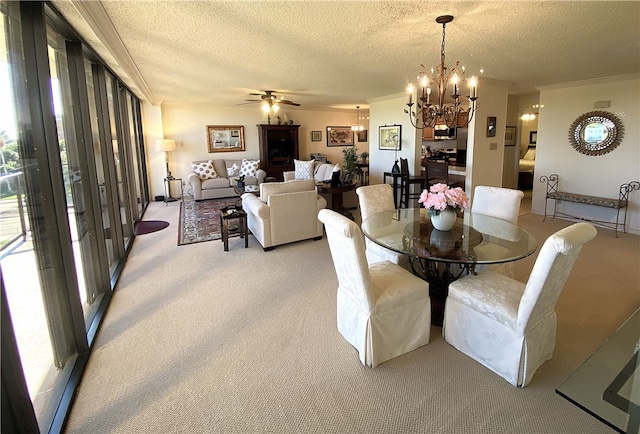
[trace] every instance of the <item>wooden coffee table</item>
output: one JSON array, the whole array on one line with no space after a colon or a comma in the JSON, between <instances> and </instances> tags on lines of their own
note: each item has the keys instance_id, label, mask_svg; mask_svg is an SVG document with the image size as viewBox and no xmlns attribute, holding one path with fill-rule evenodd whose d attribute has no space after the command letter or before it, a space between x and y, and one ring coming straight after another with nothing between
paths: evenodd
<instances>
[{"instance_id":1,"label":"wooden coffee table","mask_svg":"<svg viewBox=\"0 0 640 434\"><path fill-rule=\"evenodd\" d=\"M351 212L343 206L343 193L353 190L358 186L358 181L350 184L337 187L333 187L327 182L319 182L321 183L316 183L317 191L323 194L327 194L331 196L331 209L339 213L344 215L354 221L354 218Z\"/></svg>"}]
</instances>

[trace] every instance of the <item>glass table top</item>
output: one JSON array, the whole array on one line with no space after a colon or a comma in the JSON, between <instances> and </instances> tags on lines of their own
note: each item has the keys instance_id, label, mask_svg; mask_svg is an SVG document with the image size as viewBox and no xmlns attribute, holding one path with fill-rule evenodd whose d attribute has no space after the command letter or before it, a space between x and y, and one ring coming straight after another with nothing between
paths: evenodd
<instances>
[{"instance_id":1,"label":"glass table top","mask_svg":"<svg viewBox=\"0 0 640 434\"><path fill-rule=\"evenodd\" d=\"M366 237L378 244L389 249L415 257L441 262L472 264L485 264L509 262L524 258L536 251L537 243L533 236L525 230L508 222L484 215L465 212L463 218L458 218L455 227L450 231L439 231L433 228L425 208L409 208L373 214L362 223L362 230Z\"/></svg>"},{"instance_id":2,"label":"glass table top","mask_svg":"<svg viewBox=\"0 0 640 434\"><path fill-rule=\"evenodd\" d=\"M640 308L595 352L595 353L560 386L556 389L557 393L621 433L632 433L637 434L640 430Z\"/></svg>"}]
</instances>

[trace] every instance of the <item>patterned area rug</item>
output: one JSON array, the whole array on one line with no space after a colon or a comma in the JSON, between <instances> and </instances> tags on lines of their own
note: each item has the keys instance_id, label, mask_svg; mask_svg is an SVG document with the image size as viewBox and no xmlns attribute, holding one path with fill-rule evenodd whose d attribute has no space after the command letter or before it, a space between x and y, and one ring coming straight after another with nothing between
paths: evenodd
<instances>
[{"instance_id":1,"label":"patterned area rug","mask_svg":"<svg viewBox=\"0 0 640 434\"><path fill-rule=\"evenodd\" d=\"M221 239L221 232L219 218L219 210L223 207L240 203L241 199L238 197L234 198L213 199L200 201L185 201L181 203L178 237L178 245L183 245L201 242Z\"/></svg>"}]
</instances>

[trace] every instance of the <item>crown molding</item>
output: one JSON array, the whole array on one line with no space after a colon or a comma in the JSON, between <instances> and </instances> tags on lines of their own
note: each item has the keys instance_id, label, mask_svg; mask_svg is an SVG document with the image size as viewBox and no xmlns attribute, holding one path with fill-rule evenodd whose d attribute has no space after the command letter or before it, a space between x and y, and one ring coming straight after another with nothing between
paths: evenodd
<instances>
[{"instance_id":1,"label":"crown molding","mask_svg":"<svg viewBox=\"0 0 640 434\"><path fill-rule=\"evenodd\" d=\"M148 101L154 106L160 103L154 96L137 66L115 28L101 1L86 1L72 0L71 2L78 12L89 25L95 34L123 70L133 81L138 87Z\"/></svg>"},{"instance_id":2,"label":"crown molding","mask_svg":"<svg viewBox=\"0 0 640 434\"><path fill-rule=\"evenodd\" d=\"M371 98L365 100L369 103L375 103L387 101L402 98L407 99L408 95L406 92L401 92L403 93L398 93L394 94Z\"/></svg>"},{"instance_id":3,"label":"crown molding","mask_svg":"<svg viewBox=\"0 0 640 434\"><path fill-rule=\"evenodd\" d=\"M559 83L548 85L536 87L537 91L544 91L561 89L571 87L577 87L591 85L604 84L619 81L636 79L640 79L640 73L630 73L628 74L624 74L613 76L603 77L599 78L575 81L571 82Z\"/></svg>"}]
</instances>

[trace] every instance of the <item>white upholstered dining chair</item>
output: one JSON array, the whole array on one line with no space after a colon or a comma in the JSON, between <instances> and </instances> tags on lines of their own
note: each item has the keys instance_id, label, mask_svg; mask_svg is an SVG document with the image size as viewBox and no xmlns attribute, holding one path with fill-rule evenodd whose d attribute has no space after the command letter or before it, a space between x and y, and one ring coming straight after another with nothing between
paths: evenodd
<instances>
[{"instance_id":1,"label":"white upholstered dining chair","mask_svg":"<svg viewBox=\"0 0 640 434\"><path fill-rule=\"evenodd\" d=\"M337 292L337 326L339 331L346 340L358 350L360 361L367 366L374 367L388 360L428 344L430 335L431 311L428 283L401 267L388 261L378 262L369 266L366 261L363 235L357 224L332 210L324 209L319 212L318 218L324 224L339 284Z\"/></svg>"},{"instance_id":2,"label":"white upholstered dining chair","mask_svg":"<svg viewBox=\"0 0 640 434\"><path fill-rule=\"evenodd\" d=\"M472 201L471 212L495 217L509 222L515 225L518 221L519 212L521 203L524 193L519 190L506 188L485 186L476 186L473 193Z\"/></svg>"},{"instance_id":3,"label":"white upholstered dining chair","mask_svg":"<svg viewBox=\"0 0 640 434\"><path fill-rule=\"evenodd\" d=\"M376 185L362 186L357 188L356 193L358 197L362 221L373 214L388 211L394 211L395 207L392 187L388 184L374 184ZM387 260L399 265L409 270L410 266L408 256L383 247L365 237L365 243L367 259L369 264L385 260Z\"/></svg>"},{"instance_id":4,"label":"white upholstered dining chair","mask_svg":"<svg viewBox=\"0 0 640 434\"><path fill-rule=\"evenodd\" d=\"M507 221L517 226L521 202L525 193L519 190L506 188L486 186L476 186L473 193L472 201L471 212L475 214L481 214ZM475 270L480 271L487 268L513 278L515 275L513 263L509 262L510 263L486 265L480 264L476 266ZM478 249L483 249L481 245Z\"/></svg>"},{"instance_id":5,"label":"white upholstered dining chair","mask_svg":"<svg viewBox=\"0 0 640 434\"><path fill-rule=\"evenodd\" d=\"M445 308L443 330L443 338L455 348L474 359L516 386L524 387L529 383L539 366L551 358L555 347L557 317L554 309L560 293L584 244L598 233L591 223L576 223L548 237L541 249L526 284L489 270L451 282Z\"/></svg>"}]
</instances>

